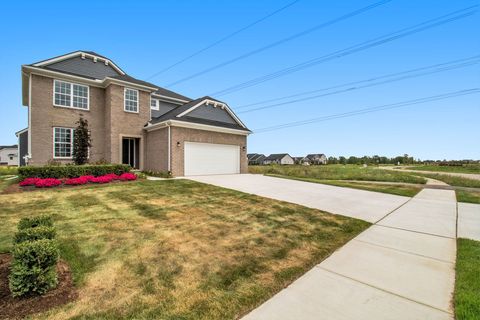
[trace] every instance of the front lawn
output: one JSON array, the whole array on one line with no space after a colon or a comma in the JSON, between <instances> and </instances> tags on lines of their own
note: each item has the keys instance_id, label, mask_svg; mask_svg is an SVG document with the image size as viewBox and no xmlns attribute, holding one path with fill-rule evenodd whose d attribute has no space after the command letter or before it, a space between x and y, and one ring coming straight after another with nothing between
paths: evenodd
<instances>
[{"instance_id":1,"label":"front lawn","mask_svg":"<svg viewBox=\"0 0 480 320\"><path fill-rule=\"evenodd\" d=\"M185 180L162 181L143 181L109 185L89 185L68 189L39 190L34 192L0 195L2 206L0 213L0 252L7 252L11 247L15 227L20 218L42 213L53 214L58 231L58 238L61 243L61 255L71 266L79 297L77 301L38 316L38 318L129 319L149 318L174 319L235 319L257 306L290 283L367 227L369 223L308 208Z\"/></svg>"},{"instance_id":2,"label":"front lawn","mask_svg":"<svg viewBox=\"0 0 480 320\"><path fill-rule=\"evenodd\" d=\"M466 239L457 239L457 246L456 278L455 291L455 314L457 320L478 320L480 316L480 242Z\"/></svg>"},{"instance_id":3,"label":"front lawn","mask_svg":"<svg viewBox=\"0 0 480 320\"><path fill-rule=\"evenodd\" d=\"M471 203L480 204L480 188L478 191L466 190L456 190L457 201Z\"/></svg>"},{"instance_id":4,"label":"front lawn","mask_svg":"<svg viewBox=\"0 0 480 320\"><path fill-rule=\"evenodd\" d=\"M391 170L379 170L374 167L365 167L357 165L317 165L313 166L293 165L286 165L282 166L278 165L269 165L265 166L249 166L249 173L272 174L279 175L302 178L311 178L321 180L347 180L370 181L401 182L407 183L422 184L427 183L425 178L413 176L411 173Z\"/></svg>"}]
</instances>

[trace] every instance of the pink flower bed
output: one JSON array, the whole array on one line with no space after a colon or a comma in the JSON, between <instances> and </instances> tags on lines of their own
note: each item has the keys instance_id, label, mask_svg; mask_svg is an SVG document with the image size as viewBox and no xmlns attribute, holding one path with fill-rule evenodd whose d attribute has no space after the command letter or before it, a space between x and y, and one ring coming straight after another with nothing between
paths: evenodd
<instances>
[{"instance_id":1,"label":"pink flower bed","mask_svg":"<svg viewBox=\"0 0 480 320\"><path fill-rule=\"evenodd\" d=\"M129 181L136 180L137 176L132 173L124 173L120 176L113 173L106 175L95 177L91 175L87 175L74 178L70 178L61 180L53 178L26 178L18 184L23 187L28 186L34 186L37 188L42 188L55 187L61 185L63 181L63 185L84 185L88 183L96 183L100 184L109 183L115 180L125 181Z\"/></svg>"}]
</instances>

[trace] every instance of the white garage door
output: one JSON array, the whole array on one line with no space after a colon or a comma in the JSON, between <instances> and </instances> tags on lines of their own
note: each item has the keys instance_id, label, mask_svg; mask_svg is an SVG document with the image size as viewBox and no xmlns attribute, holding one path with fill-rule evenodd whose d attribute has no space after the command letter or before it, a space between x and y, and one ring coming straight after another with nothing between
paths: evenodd
<instances>
[{"instance_id":1,"label":"white garage door","mask_svg":"<svg viewBox=\"0 0 480 320\"><path fill-rule=\"evenodd\" d=\"M214 144L204 143L185 142L184 155L184 171L185 176L219 174L233 174L240 173L240 147L233 145Z\"/></svg>"}]
</instances>

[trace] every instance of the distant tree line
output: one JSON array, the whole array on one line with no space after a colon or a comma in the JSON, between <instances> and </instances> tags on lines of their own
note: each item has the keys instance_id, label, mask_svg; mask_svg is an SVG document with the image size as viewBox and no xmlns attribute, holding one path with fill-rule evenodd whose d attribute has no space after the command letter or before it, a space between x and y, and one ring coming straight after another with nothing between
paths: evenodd
<instances>
[{"instance_id":1,"label":"distant tree line","mask_svg":"<svg viewBox=\"0 0 480 320\"><path fill-rule=\"evenodd\" d=\"M376 155L372 156L367 156L359 157L353 156L347 157L343 156L335 157L332 156L328 157L328 164L355 164L359 165L364 164L370 165L383 164L405 165L418 164L430 164L454 166L460 166L464 164L476 164L480 163L480 160L424 160L416 159L408 154L404 154L403 156L389 157Z\"/></svg>"}]
</instances>

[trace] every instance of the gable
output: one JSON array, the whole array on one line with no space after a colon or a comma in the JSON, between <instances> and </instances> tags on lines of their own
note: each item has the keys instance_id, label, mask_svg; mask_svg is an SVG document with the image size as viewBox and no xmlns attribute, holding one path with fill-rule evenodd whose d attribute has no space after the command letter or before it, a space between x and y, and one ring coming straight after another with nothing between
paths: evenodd
<instances>
[{"instance_id":1,"label":"gable","mask_svg":"<svg viewBox=\"0 0 480 320\"><path fill-rule=\"evenodd\" d=\"M226 110L219 107L215 107L214 105L208 105L204 103L185 115L192 118L202 119L221 122L225 123L236 124L236 121Z\"/></svg>"},{"instance_id":2,"label":"gable","mask_svg":"<svg viewBox=\"0 0 480 320\"><path fill-rule=\"evenodd\" d=\"M93 58L88 57L82 58L81 56L77 56L71 58L52 63L44 66L44 68L48 69L92 78L97 79L103 79L107 77L111 77L121 75L121 74L111 66L111 64L106 65L103 61L98 60L97 62L94 62Z\"/></svg>"}]
</instances>

